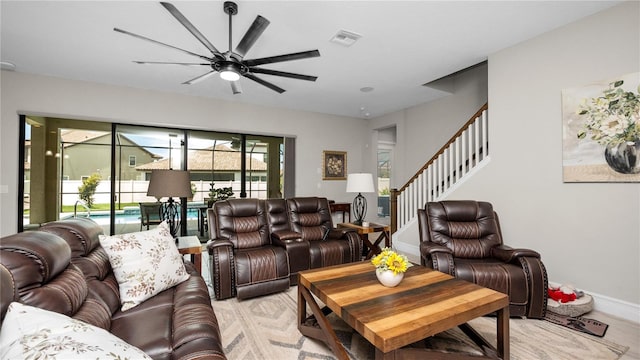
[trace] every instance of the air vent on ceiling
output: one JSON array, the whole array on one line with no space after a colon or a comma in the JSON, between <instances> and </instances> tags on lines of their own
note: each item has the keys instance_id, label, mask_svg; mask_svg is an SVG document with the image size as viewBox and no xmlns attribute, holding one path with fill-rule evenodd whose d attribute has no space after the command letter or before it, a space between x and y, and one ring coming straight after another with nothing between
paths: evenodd
<instances>
[{"instance_id":1,"label":"air vent on ceiling","mask_svg":"<svg viewBox=\"0 0 640 360\"><path fill-rule=\"evenodd\" d=\"M330 41L333 42L340 44L344 46L350 46L355 43L358 39L362 37L362 35L352 32L344 30L339 30L334 37L332 37Z\"/></svg>"}]
</instances>

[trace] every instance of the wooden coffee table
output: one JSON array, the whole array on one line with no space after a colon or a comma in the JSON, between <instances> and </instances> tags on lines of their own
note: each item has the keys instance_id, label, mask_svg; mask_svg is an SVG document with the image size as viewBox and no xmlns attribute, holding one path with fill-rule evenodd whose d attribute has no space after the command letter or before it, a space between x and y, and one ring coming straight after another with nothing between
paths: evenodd
<instances>
[{"instance_id":1,"label":"wooden coffee table","mask_svg":"<svg viewBox=\"0 0 640 360\"><path fill-rule=\"evenodd\" d=\"M401 284L393 288L382 287L376 278L374 266L369 261L304 271L299 273L298 293L298 328L303 335L324 341L331 349L338 359L350 359L325 316L332 311L376 347L375 359L407 359L427 358L431 355L439 359L445 357L469 358L465 354L435 352L425 348L403 347L457 326L485 352L486 357L509 359L509 301L506 295L422 266L414 266L409 268ZM473 319L497 311L497 343L495 347L466 323ZM322 310L312 295L316 296L326 306ZM313 314L308 318L307 305Z\"/></svg>"}]
</instances>

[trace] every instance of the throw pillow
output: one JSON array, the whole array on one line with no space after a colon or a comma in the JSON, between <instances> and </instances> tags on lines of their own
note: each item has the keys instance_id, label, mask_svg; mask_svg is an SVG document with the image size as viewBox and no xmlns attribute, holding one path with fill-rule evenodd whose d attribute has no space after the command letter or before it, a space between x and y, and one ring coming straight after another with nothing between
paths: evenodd
<instances>
[{"instance_id":1,"label":"throw pillow","mask_svg":"<svg viewBox=\"0 0 640 360\"><path fill-rule=\"evenodd\" d=\"M26 305L13 301L9 306L0 331L0 359L130 359L151 359L148 355L105 330L58 313Z\"/></svg>"},{"instance_id":2,"label":"throw pillow","mask_svg":"<svg viewBox=\"0 0 640 360\"><path fill-rule=\"evenodd\" d=\"M132 308L153 296L188 279L189 275L184 265L183 259L176 246L175 239L171 236L168 224L163 222L156 228L151 230L110 236L100 235L100 242L108 256L110 263L119 286L122 307L121 311L125 311Z\"/></svg>"}]
</instances>

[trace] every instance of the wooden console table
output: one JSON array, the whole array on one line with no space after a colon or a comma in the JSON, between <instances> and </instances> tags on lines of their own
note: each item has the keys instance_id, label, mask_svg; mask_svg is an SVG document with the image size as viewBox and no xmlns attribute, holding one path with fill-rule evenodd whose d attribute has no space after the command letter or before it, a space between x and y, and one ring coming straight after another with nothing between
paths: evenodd
<instances>
[{"instance_id":1,"label":"wooden console table","mask_svg":"<svg viewBox=\"0 0 640 360\"><path fill-rule=\"evenodd\" d=\"M345 220L345 215L348 215L348 221L351 222L351 216L350 203L337 203L333 202L329 204L330 210L331 213L340 212L342 213L342 221L344 224Z\"/></svg>"}]
</instances>

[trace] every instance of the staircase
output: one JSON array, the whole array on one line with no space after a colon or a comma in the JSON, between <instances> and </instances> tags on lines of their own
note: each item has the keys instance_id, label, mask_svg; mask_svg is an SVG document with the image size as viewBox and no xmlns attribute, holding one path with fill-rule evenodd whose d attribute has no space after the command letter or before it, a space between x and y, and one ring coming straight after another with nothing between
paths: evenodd
<instances>
[{"instance_id":1,"label":"staircase","mask_svg":"<svg viewBox=\"0 0 640 360\"><path fill-rule=\"evenodd\" d=\"M488 132L488 104L484 104L439 151L399 189L391 189L391 231L395 248L401 247L403 242L402 235L408 229L417 228L416 219L418 208L424 208L425 202L442 200L456 188L489 161ZM408 252L420 256L413 245ZM417 233L409 230L412 234L411 239L416 243Z\"/></svg>"}]
</instances>

